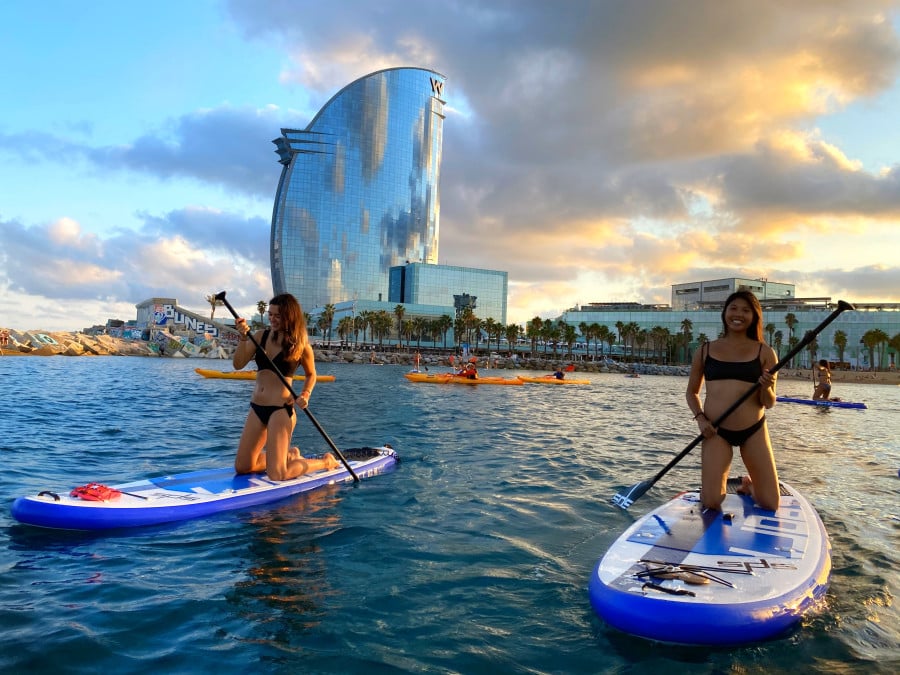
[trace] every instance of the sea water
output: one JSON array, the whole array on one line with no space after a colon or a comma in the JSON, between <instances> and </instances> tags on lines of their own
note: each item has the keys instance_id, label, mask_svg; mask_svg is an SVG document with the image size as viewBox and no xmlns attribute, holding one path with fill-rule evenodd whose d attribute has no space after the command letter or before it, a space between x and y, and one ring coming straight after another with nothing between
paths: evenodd
<instances>
[{"instance_id":1,"label":"sea water","mask_svg":"<svg viewBox=\"0 0 900 675\"><path fill-rule=\"evenodd\" d=\"M124 357L0 357L0 671L7 673L644 673L894 673L900 670L900 617L897 609L900 517L900 387L839 384L834 395L868 404L868 410L824 409L781 403L767 413L781 475L817 507L833 544L833 576L824 605L788 635L774 641L720 649L664 645L621 634L598 619L589 605L586 585L596 561L634 518L699 481L699 450L689 454L626 512L609 501L621 489L651 477L698 434L684 400L685 378L588 374L592 386L458 386L408 383L404 367L319 364L319 372L337 377L316 387L310 410L339 449L390 443L403 458L396 471L264 506L158 527L95 534L53 531L19 525L8 514L14 497L47 489L59 491L91 481L113 484L139 478L231 464L253 382L205 379L194 373L195 366L229 369L228 362ZM328 451L328 443L301 413L294 440L309 455ZM808 397L808 383L783 380L778 394Z\"/></svg>"}]
</instances>

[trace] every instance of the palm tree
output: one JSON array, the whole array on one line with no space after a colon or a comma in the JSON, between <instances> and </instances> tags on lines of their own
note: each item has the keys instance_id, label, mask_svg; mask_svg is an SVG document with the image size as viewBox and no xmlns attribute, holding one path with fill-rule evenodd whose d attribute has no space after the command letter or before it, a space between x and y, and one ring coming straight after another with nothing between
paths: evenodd
<instances>
[{"instance_id":1,"label":"palm tree","mask_svg":"<svg viewBox=\"0 0 900 675\"><path fill-rule=\"evenodd\" d=\"M427 333L429 321L425 317L417 316L411 320L413 333L417 339L417 348L421 348L421 342L423 335Z\"/></svg>"},{"instance_id":2,"label":"palm tree","mask_svg":"<svg viewBox=\"0 0 900 675\"><path fill-rule=\"evenodd\" d=\"M619 337L619 341L622 342L623 348L623 358L626 353L625 341L623 333L625 324L622 320L615 322L615 326Z\"/></svg>"},{"instance_id":3,"label":"palm tree","mask_svg":"<svg viewBox=\"0 0 900 675\"><path fill-rule=\"evenodd\" d=\"M611 332L608 326L602 325L596 324L592 324L593 329L596 340L595 345L595 361L597 358L597 348L599 345L600 353L599 355L602 359L604 355L603 348L603 343L609 341Z\"/></svg>"},{"instance_id":4,"label":"palm tree","mask_svg":"<svg viewBox=\"0 0 900 675\"><path fill-rule=\"evenodd\" d=\"M575 326L563 323L562 330L562 336L567 345L569 358L573 358L573 347L577 339L577 332Z\"/></svg>"},{"instance_id":5,"label":"palm tree","mask_svg":"<svg viewBox=\"0 0 900 675\"><path fill-rule=\"evenodd\" d=\"M363 336L363 342L366 343L366 331L372 328L375 315L373 311L367 310L363 310L358 317L361 321ZM374 343L374 332L373 329L370 333L372 341Z\"/></svg>"},{"instance_id":6,"label":"palm tree","mask_svg":"<svg viewBox=\"0 0 900 675\"><path fill-rule=\"evenodd\" d=\"M791 313L785 314L785 322L789 329L789 343L790 341L790 337L794 337L794 327L798 324L798 320L795 314Z\"/></svg>"},{"instance_id":7,"label":"palm tree","mask_svg":"<svg viewBox=\"0 0 900 675\"><path fill-rule=\"evenodd\" d=\"M888 336L882 329L872 329L863 334L862 341L869 352L871 365L873 370L877 370L875 356L875 349L879 347L879 357L878 362L879 366L883 366L885 352L885 348L889 340Z\"/></svg>"},{"instance_id":8,"label":"palm tree","mask_svg":"<svg viewBox=\"0 0 900 675\"><path fill-rule=\"evenodd\" d=\"M537 346L537 342L541 335L543 327L543 320L538 316L534 316L529 322L526 327L526 337L530 339L531 343L531 352L532 356L535 354Z\"/></svg>"},{"instance_id":9,"label":"palm tree","mask_svg":"<svg viewBox=\"0 0 900 675\"><path fill-rule=\"evenodd\" d=\"M634 357L634 347L636 346L642 353L643 348L646 343L648 339L648 332L646 329L638 328L634 333L632 338L633 342L632 357Z\"/></svg>"},{"instance_id":10,"label":"palm tree","mask_svg":"<svg viewBox=\"0 0 900 675\"><path fill-rule=\"evenodd\" d=\"M496 338L497 342L497 348L499 351L499 340L501 333L498 329L499 325L492 317L486 319L484 322L484 328L487 335L488 344L487 345L488 352L490 352L491 340Z\"/></svg>"},{"instance_id":11,"label":"palm tree","mask_svg":"<svg viewBox=\"0 0 900 675\"><path fill-rule=\"evenodd\" d=\"M449 314L445 314L437 319L438 329L443 337L443 347L446 351L447 333L453 325L453 319Z\"/></svg>"},{"instance_id":12,"label":"palm tree","mask_svg":"<svg viewBox=\"0 0 900 675\"><path fill-rule=\"evenodd\" d=\"M839 361L840 363L844 363L844 355L848 340L847 334L841 330L836 330L833 337L833 345L837 348Z\"/></svg>"},{"instance_id":13,"label":"palm tree","mask_svg":"<svg viewBox=\"0 0 900 675\"><path fill-rule=\"evenodd\" d=\"M516 324L508 324L505 329L505 336L510 347L510 351L511 353L515 352L517 343L521 330L520 326Z\"/></svg>"},{"instance_id":14,"label":"palm tree","mask_svg":"<svg viewBox=\"0 0 900 675\"><path fill-rule=\"evenodd\" d=\"M264 328L265 322L265 313L267 309L268 305L265 300L259 300L257 304L257 309L259 313L260 317L260 326Z\"/></svg>"},{"instance_id":15,"label":"palm tree","mask_svg":"<svg viewBox=\"0 0 900 675\"><path fill-rule=\"evenodd\" d=\"M415 333L415 325L413 319L407 319L402 322L401 327L401 335L406 338L407 346L408 348L411 343L412 339ZM402 340L401 345L402 347Z\"/></svg>"},{"instance_id":16,"label":"palm tree","mask_svg":"<svg viewBox=\"0 0 900 675\"><path fill-rule=\"evenodd\" d=\"M896 356L900 351L900 333L896 333L890 340L888 344L891 350L891 358L890 367L896 367Z\"/></svg>"},{"instance_id":17,"label":"palm tree","mask_svg":"<svg viewBox=\"0 0 900 675\"><path fill-rule=\"evenodd\" d=\"M325 337L325 332L327 332L327 339L330 343L332 336L332 324L335 313L335 307L333 303L328 303L323 308L320 318L320 326L324 326L323 331L323 337Z\"/></svg>"},{"instance_id":18,"label":"palm tree","mask_svg":"<svg viewBox=\"0 0 900 675\"><path fill-rule=\"evenodd\" d=\"M681 321L682 341L684 352L684 362L687 363L690 361L688 350L692 337L692 332L693 326L692 321L688 318L686 318Z\"/></svg>"},{"instance_id":19,"label":"palm tree","mask_svg":"<svg viewBox=\"0 0 900 675\"><path fill-rule=\"evenodd\" d=\"M343 341L347 341L354 329L354 321L353 317L346 316L341 318L338 324L338 328L339 338Z\"/></svg>"},{"instance_id":20,"label":"palm tree","mask_svg":"<svg viewBox=\"0 0 900 675\"><path fill-rule=\"evenodd\" d=\"M363 337L365 337L365 331L367 323L365 317L358 315L353 318L354 346L357 346L359 341L359 332L363 330Z\"/></svg>"},{"instance_id":21,"label":"palm tree","mask_svg":"<svg viewBox=\"0 0 900 675\"><path fill-rule=\"evenodd\" d=\"M400 346L402 349L402 332L403 320L406 311L402 304L397 304L394 309L394 314L397 320L397 329Z\"/></svg>"},{"instance_id":22,"label":"palm tree","mask_svg":"<svg viewBox=\"0 0 900 675\"><path fill-rule=\"evenodd\" d=\"M780 361L781 357L780 351L783 344L783 331L778 330L774 333L773 344L773 348L775 349L778 360Z\"/></svg>"},{"instance_id":23,"label":"palm tree","mask_svg":"<svg viewBox=\"0 0 900 675\"><path fill-rule=\"evenodd\" d=\"M767 323L764 328L764 330L768 337L768 342L771 346L773 340L773 336L776 329L775 323Z\"/></svg>"},{"instance_id":24,"label":"palm tree","mask_svg":"<svg viewBox=\"0 0 900 675\"><path fill-rule=\"evenodd\" d=\"M553 344L554 357L556 355L557 343L559 336L558 328L555 327L553 321L549 318L542 321L542 325L541 336L544 341L544 353L546 354L551 341Z\"/></svg>"}]
</instances>

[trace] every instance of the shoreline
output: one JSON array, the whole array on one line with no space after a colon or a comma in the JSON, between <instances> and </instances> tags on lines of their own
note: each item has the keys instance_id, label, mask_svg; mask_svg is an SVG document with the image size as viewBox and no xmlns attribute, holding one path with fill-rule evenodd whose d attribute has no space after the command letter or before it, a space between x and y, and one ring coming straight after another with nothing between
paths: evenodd
<instances>
[{"instance_id":1,"label":"shoreline","mask_svg":"<svg viewBox=\"0 0 900 675\"><path fill-rule=\"evenodd\" d=\"M121 356L160 357L145 341L100 335L94 336L71 332L29 331L28 333L52 337L54 344L43 343L37 347L0 347L0 358L11 356L93 356L98 355ZM575 363L575 372L587 372L674 376L689 376L689 367L685 365L667 366L651 364L631 364L607 360L595 361L577 361L549 356L535 358L496 356L477 356L478 367L483 370L526 370L551 372L570 363ZM832 370L833 384L855 384L900 385L900 371L858 371ZM367 349L314 348L316 363L338 363L369 364L373 356L371 346ZM416 348L399 351L394 346L388 350L373 352L376 363L413 366ZM448 349L446 354L425 353L420 358L423 367L450 368L451 355L459 363L458 356ZM812 370L785 367L778 372L779 379L812 383ZM188 357L180 354L176 356L167 355L163 358L192 358L200 362L224 361L230 363L229 359L200 356ZM14 332L20 336L27 333Z\"/></svg>"}]
</instances>

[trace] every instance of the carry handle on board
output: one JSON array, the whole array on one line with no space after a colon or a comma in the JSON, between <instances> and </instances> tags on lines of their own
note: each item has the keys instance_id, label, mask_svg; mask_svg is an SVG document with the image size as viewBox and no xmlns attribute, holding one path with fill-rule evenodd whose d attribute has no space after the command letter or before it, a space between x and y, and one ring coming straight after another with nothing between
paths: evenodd
<instances>
[{"instance_id":1,"label":"carry handle on board","mask_svg":"<svg viewBox=\"0 0 900 675\"><path fill-rule=\"evenodd\" d=\"M354 482L359 482L360 479L351 467L347 460L312 414L307 407L303 409L307 416L341 461L354 480ZM247 336L257 348L257 353L261 352L264 356L270 369L275 373L295 400L299 397L283 374L279 371L272 360L256 340L252 333L248 331ZM226 298L226 290L215 295L215 299L221 301L231 313L235 319L241 318Z\"/></svg>"},{"instance_id":2,"label":"carry handle on board","mask_svg":"<svg viewBox=\"0 0 900 675\"><path fill-rule=\"evenodd\" d=\"M652 478L635 484L625 493L617 493L611 500L613 504L623 509L627 509L639 498L645 493L694 448L704 439L703 434L699 434L692 442ZM803 339L778 362L769 372L773 374L790 362L793 357L814 340L817 335L843 312L854 309L853 305L839 299L837 308L821 323L814 329L806 333ZM711 423L713 427L717 427L745 401L759 389L761 384L757 381L721 415Z\"/></svg>"}]
</instances>

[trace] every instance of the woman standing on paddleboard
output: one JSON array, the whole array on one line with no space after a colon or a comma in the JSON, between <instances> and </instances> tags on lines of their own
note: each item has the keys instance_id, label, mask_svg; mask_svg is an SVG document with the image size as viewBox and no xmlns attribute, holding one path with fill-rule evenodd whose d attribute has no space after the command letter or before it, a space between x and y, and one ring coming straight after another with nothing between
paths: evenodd
<instances>
[{"instance_id":1,"label":"woman standing on paddleboard","mask_svg":"<svg viewBox=\"0 0 900 675\"><path fill-rule=\"evenodd\" d=\"M258 372L248 414L240 440L235 462L235 471L240 474L265 471L272 480L280 481L291 479L314 470L329 469L337 466L337 460L329 453L321 459L304 459L297 448L289 446L295 424L294 405L305 410L316 381L314 356L308 337L306 322L299 302L291 294L279 294L269 302L268 315L271 328L259 331L253 336L258 347L247 337L250 330L244 318L236 318L235 325L241 336L233 357L233 367L239 371L252 360L256 361ZM278 373L289 381L300 365L305 373L304 388L295 401Z\"/></svg>"},{"instance_id":2,"label":"woman standing on paddleboard","mask_svg":"<svg viewBox=\"0 0 900 675\"><path fill-rule=\"evenodd\" d=\"M761 307L755 295L748 291L737 291L729 296L722 311L723 337L702 346L694 356L686 396L687 402L703 436L701 497L704 508L718 510L725 496L727 479L733 456L733 447L739 447L742 459L749 475L743 477L740 492L749 493L760 507L774 511L779 505L779 482L764 412L776 403L775 376L769 372L778 362L773 349L763 342ZM711 424L756 383L761 387L715 428ZM706 402L701 404L700 393L705 380L706 386Z\"/></svg>"}]
</instances>

